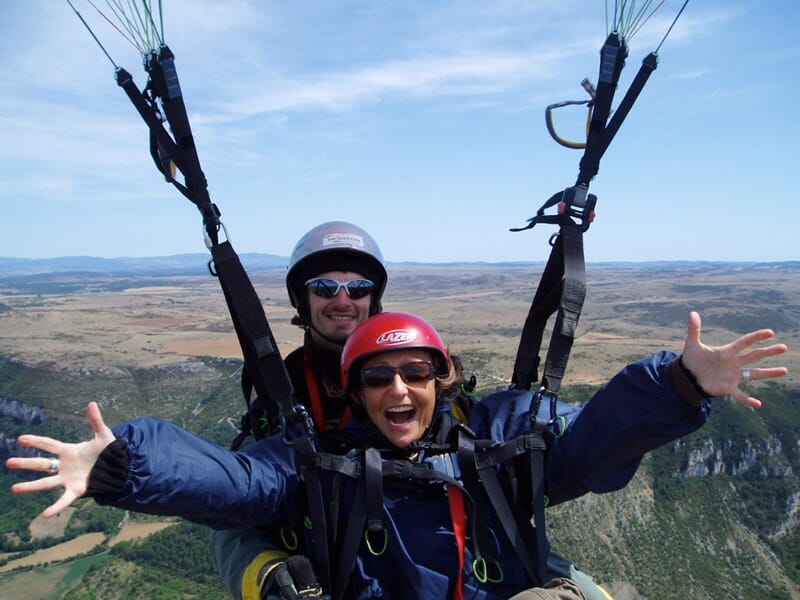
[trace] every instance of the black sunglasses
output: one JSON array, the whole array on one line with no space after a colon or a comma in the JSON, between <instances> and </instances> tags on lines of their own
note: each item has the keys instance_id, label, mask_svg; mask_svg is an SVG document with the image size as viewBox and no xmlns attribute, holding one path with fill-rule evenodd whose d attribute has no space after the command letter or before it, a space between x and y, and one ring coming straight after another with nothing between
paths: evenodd
<instances>
[{"instance_id":1,"label":"black sunglasses","mask_svg":"<svg viewBox=\"0 0 800 600\"><path fill-rule=\"evenodd\" d=\"M344 288L347 294L351 299L355 300L363 298L372 293L375 287L372 281L365 279L358 279L342 282L329 278L313 278L306 281L305 284L309 291L320 297L329 299L334 297L338 294L340 289Z\"/></svg>"},{"instance_id":2,"label":"black sunglasses","mask_svg":"<svg viewBox=\"0 0 800 600\"><path fill-rule=\"evenodd\" d=\"M369 387L385 387L390 385L394 378L395 374L399 373L403 381L407 384L417 384L428 381L434 378L436 373L434 366L430 361L412 361L399 366L379 365L365 368L361 370L361 380L364 386Z\"/></svg>"}]
</instances>

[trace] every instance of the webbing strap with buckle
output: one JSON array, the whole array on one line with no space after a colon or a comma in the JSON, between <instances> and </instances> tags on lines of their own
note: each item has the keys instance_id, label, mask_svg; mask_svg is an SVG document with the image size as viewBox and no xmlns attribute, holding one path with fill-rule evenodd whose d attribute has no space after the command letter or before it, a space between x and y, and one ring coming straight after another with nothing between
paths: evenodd
<instances>
[{"instance_id":1,"label":"webbing strap with buckle","mask_svg":"<svg viewBox=\"0 0 800 600\"><path fill-rule=\"evenodd\" d=\"M539 353L547 321L553 313L557 313L546 360L542 382L551 392L557 392L566 368L585 297L585 266L584 262L582 232L579 225L571 222L563 224L560 235L556 236L547 264L543 272L522 331L515 362L512 384L521 389L530 389L533 382L538 381Z\"/></svg>"},{"instance_id":2,"label":"webbing strap with buckle","mask_svg":"<svg viewBox=\"0 0 800 600\"><path fill-rule=\"evenodd\" d=\"M486 449L479 453L477 462L478 472L481 482L504 531L516 552L533 584L540 585L545 582L546 558L546 535L543 510L544 456L547 447L544 437L546 422L534 423L530 433ZM519 519L516 511L512 509L500 483L497 473L496 466L500 464L507 464L517 456L527 456L530 463L530 471L532 502L531 510L534 517L535 528L529 521ZM536 561L533 560L523 532L532 533L536 543ZM518 504L518 498L513 498L514 504Z\"/></svg>"},{"instance_id":3,"label":"webbing strap with buckle","mask_svg":"<svg viewBox=\"0 0 800 600\"><path fill-rule=\"evenodd\" d=\"M464 487L472 500L472 512L470 518L473 547L476 560L495 561L496 555L491 533L486 520L488 513L486 491L483 486L477 466L476 453L476 441L472 434L465 428L459 426L457 438L457 459Z\"/></svg>"},{"instance_id":4,"label":"webbing strap with buckle","mask_svg":"<svg viewBox=\"0 0 800 600\"><path fill-rule=\"evenodd\" d=\"M312 561L319 574L319 579L323 589L331 590L331 572L328 529L327 525L326 506L323 494L319 468L315 461L319 454L314 447L312 438L309 434L298 438L292 443L300 455L303 466L301 475L304 486L314 542L308 549Z\"/></svg>"}]
</instances>

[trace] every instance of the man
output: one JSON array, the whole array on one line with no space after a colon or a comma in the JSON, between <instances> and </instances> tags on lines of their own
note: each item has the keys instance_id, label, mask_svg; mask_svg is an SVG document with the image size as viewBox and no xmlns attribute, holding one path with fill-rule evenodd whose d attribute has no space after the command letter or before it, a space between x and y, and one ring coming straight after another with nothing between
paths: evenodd
<instances>
[{"instance_id":1,"label":"man","mask_svg":"<svg viewBox=\"0 0 800 600\"><path fill-rule=\"evenodd\" d=\"M380 249L372 237L364 230L350 223L338 221L322 224L312 229L299 240L291 254L286 279L287 289L291 303L298 311L291 322L305 329L303 345L288 355L285 361L298 400L311 410L317 428L320 432L340 424L346 407L344 399L339 393L339 363L343 345L358 323L381 311L381 299L386 286L387 275Z\"/></svg>"},{"instance_id":2,"label":"man","mask_svg":"<svg viewBox=\"0 0 800 600\"><path fill-rule=\"evenodd\" d=\"M287 289L291 304L298 311L291 321L305 330L303 345L291 352L284 360L297 400L310 410L317 432L323 433L345 424L348 415L345 397L340 392L340 357L345 342L358 323L382 310L381 299L387 283L387 274L380 249L374 239L360 227L343 221L322 223L308 231L296 244L291 254L286 277ZM279 575L275 570L289 557L280 543L269 544L267 532L252 529L216 531L212 532L212 549L216 563L229 590L237 598L260 598L266 574ZM245 432L234 440L233 449L242 449L253 443L254 438ZM297 564L301 559L293 558L289 565L293 569L297 567L300 579L307 576Z\"/></svg>"}]
</instances>

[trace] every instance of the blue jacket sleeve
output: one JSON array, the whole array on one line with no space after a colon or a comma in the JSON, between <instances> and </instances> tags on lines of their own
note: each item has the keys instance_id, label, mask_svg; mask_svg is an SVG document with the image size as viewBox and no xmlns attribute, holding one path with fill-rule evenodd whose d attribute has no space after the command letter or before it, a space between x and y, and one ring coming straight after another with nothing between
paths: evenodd
<instances>
[{"instance_id":1,"label":"blue jacket sleeve","mask_svg":"<svg viewBox=\"0 0 800 600\"><path fill-rule=\"evenodd\" d=\"M120 508L146 513L179 516L217 528L265 525L284 522L298 492L297 469L295 453L278 439L267 439L243 452L234 452L198 437L168 422L146 417L114 427L114 434L126 443L129 461L127 477L120 494L109 503Z\"/></svg>"},{"instance_id":2,"label":"blue jacket sleeve","mask_svg":"<svg viewBox=\"0 0 800 600\"><path fill-rule=\"evenodd\" d=\"M710 405L707 401L699 404L683 400L674 388L668 375L668 368L678 356L671 352L661 352L643 360L630 364L617 374L581 408L559 402L558 413L567 423L566 431L551 444L548 454L545 477L546 491L551 505L580 496L590 491L600 493L621 489L630 481L646 453L698 429L706 422ZM494 394L476 404L469 423L478 436L503 441L528 432L530 428L529 413L532 395L529 391L512 389ZM549 419L549 406L541 406L538 417Z\"/></svg>"},{"instance_id":3,"label":"blue jacket sleeve","mask_svg":"<svg viewBox=\"0 0 800 600\"><path fill-rule=\"evenodd\" d=\"M672 352L660 352L646 359L630 364L616 375L590 399L567 429L566 433L551 445L547 464L546 485L551 504L574 498L588 491L600 493L621 489L630 481L646 453L699 429L707 420L711 403L691 404L681 399L673 387L667 374L668 367L678 357Z\"/></svg>"}]
</instances>

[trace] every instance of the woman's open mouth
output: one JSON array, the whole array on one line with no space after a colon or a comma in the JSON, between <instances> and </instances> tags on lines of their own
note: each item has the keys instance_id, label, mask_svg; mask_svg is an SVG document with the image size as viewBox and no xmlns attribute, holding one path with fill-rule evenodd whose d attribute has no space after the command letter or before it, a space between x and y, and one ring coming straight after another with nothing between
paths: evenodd
<instances>
[{"instance_id":1,"label":"woman's open mouth","mask_svg":"<svg viewBox=\"0 0 800 600\"><path fill-rule=\"evenodd\" d=\"M410 405L392 407L386 410L385 415L388 421L395 425L403 425L413 421L417 413L417 409Z\"/></svg>"}]
</instances>

